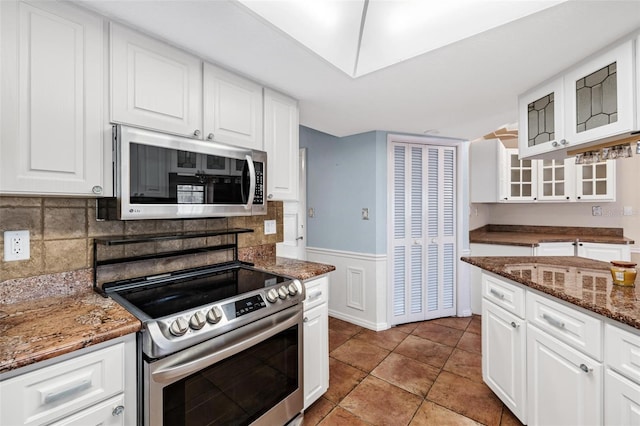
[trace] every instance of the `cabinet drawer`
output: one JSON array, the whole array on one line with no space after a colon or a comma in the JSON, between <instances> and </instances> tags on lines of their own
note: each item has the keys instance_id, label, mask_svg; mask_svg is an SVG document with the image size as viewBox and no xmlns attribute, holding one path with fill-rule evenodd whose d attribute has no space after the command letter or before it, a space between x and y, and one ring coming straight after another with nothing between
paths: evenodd
<instances>
[{"instance_id":1,"label":"cabinet drawer","mask_svg":"<svg viewBox=\"0 0 640 426\"><path fill-rule=\"evenodd\" d=\"M628 378L640 384L640 336L631 333L609 324L605 324L605 359L608 366Z\"/></svg>"},{"instance_id":2,"label":"cabinet drawer","mask_svg":"<svg viewBox=\"0 0 640 426\"><path fill-rule=\"evenodd\" d=\"M517 286L508 283L487 274L483 273L482 278L482 287L483 297L510 312L522 318L525 318L525 290Z\"/></svg>"},{"instance_id":3,"label":"cabinet drawer","mask_svg":"<svg viewBox=\"0 0 640 426\"><path fill-rule=\"evenodd\" d=\"M120 395L86 409L76 414L63 419L50 425L51 426L85 426L89 425L112 426L124 426L125 416L123 411L119 411L124 407L124 394Z\"/></svg>"},{"instance_id":4,"label":"cabinet drawer","mask_svg":"<svg viewBox=\"0 0 640 426\"><path fill-rule=\"evenodd\" d=\"M63 417L124 391L124 342L119 344L12 378L0 383L0 425L33 425L46 423Z\"/></svg>"},{"instance_id":5,"label":"cabinet drawer","mask_svg":"<svg viewBox=\"0 0 640 426\"><path fill-rule=\"evenodd\" d=\"M603 360L602 339L602 321L545 297L529 292L527 292L527 319L529 323L534 325L573 347L594 358L599 361Z\"/></svg>"},{"instance_id":6,"label":"cabinet drawer","mask_svg":"<svg viewBox=\"0 0 640 426\"><path fill-rule=\"evenodd\" d=\"M304 311L305 311L328 301L329 284L329 280L327 276L303 282L304 283L306 295L303 305Z\"/></svg>"}]
</instances>

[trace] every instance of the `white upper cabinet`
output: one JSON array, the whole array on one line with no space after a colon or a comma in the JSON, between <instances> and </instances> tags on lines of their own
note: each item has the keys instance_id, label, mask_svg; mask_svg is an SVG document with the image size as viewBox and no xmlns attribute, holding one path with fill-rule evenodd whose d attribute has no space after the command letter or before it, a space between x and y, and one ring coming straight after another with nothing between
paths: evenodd
<instances>
[{"instance_id":1,"label":"white upper cabinet","mask_svg":"<svg viewBox=\"0 0 640 426\"><path fill-rule=\"evenodd\" d=\"M566 138L572 147L587 142L634 130L635 123L634 96L633 92L635 66L634 62L633 41L629 40L606 52L575 67L565 74L566 118Z\"/></svg>"},{"instance_id":2,"label":"white upper cabinet","mask_svg":"<svg viewBox=\"0 0 640 426\"><path fill-rule=\"evenodd\" d=\"M564 160L547 159L543 160L537 160L538 166L538 171L537 175L538 179L538 200L543 201L569 201L575 197L575 162L573 158L568 158Z\"/></svg>"},{"instance_id":3,"label":"white upper cabinet","mask_svg":"<svg viewBox=\"0 0 640 426\"><path fill-rule=\"evenodd\" d=\"M583 201L596 200L611 201L615 201L616 175L616 164L615 160L608 160L604 162L589 164L575 165L576 169L576 199Z\"/></svg>"},{"instance_id":4,"label":"white upper cabinet","mask_svg":"<svg viewBox=\"0 0 640 426\"><path fill-rule=\"evenodd\" d=\"M519 96L519 134L519 153L521 158L529 157L548 152L565 146L567 142L564 136L564 90L562 78L558 78Z\"/></svg>"},{"instance_id":5,"label":"white upper cabinet","mask_svg":"<svg viewBox=\"0 0 640 426\"><path fill-rule=\"evenodd\" d=\"M640 79L634 57L634 40L627 40L585 60L554 78L519 96L519 158L564 158L568 152L583 149L595 144L626 136L635 129L640 121L636 98L634 91Z\"/></svg>"},{"instance_id":6,"label":"white upper cabinet","mask_svg":"<svg viewBox=\"0 0 640 426\"><path fill-rule=\"evenodd\" d=\"M264 88L264 149L268 154L267 177L267 200L289 200L298 201L299 164L299 121L297 101L271 90Z\"/></svg>"},{"instance_id":7,"label":"white upper cabinet","mask_svg":"<svg viewBox=\"0 0 640 426\"><path fill-rule=\"evenodd\" d=\"M535 161L528 159L519 159L517 149L506 149L506 158L504 171L506 174L504 180L504 195L503 199L506 201L535 201L537 198L537 165Z\"/></svg>"},{"instance_id":8,"label":"white upper cabinet","mask_svg":"<svg viewBox=\"0 0 640 426\"><path fill-rule=\"evenodd\" d=\"M103 22L101 18L65 3L50 2L1 1L1 70L2 74L0 112L2 124L0 132L0 193L11 194L101 195L103 182L102 172L104 77L103 44Z\"/></svg>"},{"instance_id":9,"label":"white upper cabinet","mask_svg":"<svg viewBox=\"0 0 640 426\"><path fill-rule=\"evenodd\" d=\"M111 121L119 123L123 123L191 137L202 137L202 65L201 60L176 48L111 22L110 29L111 110Z\"/></svg>"},{"instance_id":10,"label":"white upper cabinet","mask_svg":"<svg viewBox=\"0 0 640 426\"><path fill-rule=\"evenodd\" d=\"M205 62L203 87L204 93L204 139L221 142L263 151L262 119L262 86Z\"/></svg>"}]
</instances>

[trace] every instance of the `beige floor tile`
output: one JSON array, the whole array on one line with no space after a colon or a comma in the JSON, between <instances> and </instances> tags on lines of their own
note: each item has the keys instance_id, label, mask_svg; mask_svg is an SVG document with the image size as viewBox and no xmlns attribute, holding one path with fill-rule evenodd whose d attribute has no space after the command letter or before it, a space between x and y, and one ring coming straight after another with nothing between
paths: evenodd
<instances>
[{"instance_id":1,"label":"beige floor tile","mask_svg":"<svg viewBox=\"0 0 640 426\"><path fill-rule=\"evenodd\" d=\"M333 358L334 358L368 373L374 369L389 353L389 351L378 346L373 345L357 339L351 339L330 353Z\"/></svg>"},{"instance_id":2,"label":"beige floor tile","mask_svg":"<svg viewBox=\"0 0 640 426\"><path fill-rule=\"evenodd\" d=\"M407 334L396 330L392 329L377 332L365 329L353 337L355 339L360 340L370 344L375 345L387 350L392 350L407 337Z\"/></svg>"},{"instance_id":3,"label":"beige floor tile","mask_svg":"<svg viewBox=\"0 0 640 426\"><path fill-rule=\"evenodd\" d=\"M433 323L459 329L464 331L467 327L472 318L473 317L446 317L444 318L440 318L428 321L429 323Z\"/></svg>"},{"instance_id":4,"label":"beige floor tile","mask_svg":"<svg viewBox=\"0 0 640 426\"><path fill-rule=\"evenodd\" d=\"M454 348L412 335L409 335L394 351L395 353L403 355L421 362L423 362L438 368L442 368L453 350Z\"/></svg>"},{"instance_id":5,"label":"beige floor tile","mask_svg":"<svg viewBox=\"0 0 640 426\"><path fill-rule=\"evenodd\" d=\"M407 323L394 326L390 329L394 330L409 334L421 323L419 322L414 322L410 323Z\"/></svg>"},{"instance_id":6,"label":"beige floor tile","mask_svg":"<svg viewBox=\"0 0 640 426\"><path fill-rule=\"evenodd\" d=\"M470 352L481 353L481 335L469 332L465 332L458 343L457 348L465 350Z\"/></svg>"},{"instance_id":7,"label":"beige floor tile","mask_svg":"<svg viewBox=\"0 0 640 426\"><path fill-rule=\"evenodd\" d=\"M337 404L340 401L359 383L365 378L367 374L356 368L330 357L329 360L330 375L329 388L323 396L330 401Z\"/></svg>"},{"instance_id":8,"label":"beige floor tile","mask_svg":"<svg viewBox=\"0 0 640 426\"><path fill-rule=\"evenodd\" d=\"M352 336L330 329L329 330L329 352L331 352L350 339Z\"/></svg>"},{"instance_id":9,"label":"beige floor tile","mask_svg":"<svg viewBox=\"0 0 640 426\"><path fill-rule=\"evenodd\" d=\"M481 334L481 320L480 316L474 316L469 324L469 325L465 331L477 334Z\"/></svg>"},{"instance_id":10,"label":"beige floor tile","mask_svg":"<svg viewBox=\"0 0 640 426\"><path fill-rule=\"evenodd\" d=\"M427 322L424 322L418 325L412 334L429 340L449 346L454 348L465 331L438 324L432 321Z\"/></svg>"},{"instance_id":11,"label":"beige floor tile","mask_svg":"<svg viewBox=\"0 0 640 426\"><path fill-rule=\"evenodd\" d=\"M363 330L363 327L332 317L329 317L329 329L335 331L336 331L349 336L353 336Z\"/></svg>"},{"instance_id":12,"label":"beige floor tile","mask_svg":"<svg viewBox=\"0 0 640 426\"><path fill-rule=\"evenodd\" d=\"M466 378L444 371L443 370L438 377L427 395L427 399L465 416L489 426L498 426L500 423L503 404L486 385L472 381Z\"/></svg>"},{"instance_id":13,"label":"beige floor tile","mask_svg":"<svg viewBox=\"0 0 640 426\"><path fill-rule=\"evenodd\" d=\"M440 369L404 356L398 354L392 353L386 358L372 371L371 375L375 376L403 389L424 398L440 372Z\"/></svg>"},{"instance_id":14,"label":"beige floor tile","mask_svg":"<svg viewBox=\"0 0 640 426\"><path fill-rule=\"evenodd\" d=\"M462 350L456 348L451 355L442 369L469 379L479 383L483 383L482 376L482 359L481 354Z\"/></svg>"},{"instance_id":15,"label":"beige floor tile","mask_svg":"<svg viewBox=\"0 0 640 426\"><path fill-rule=\"evenodd\" d=\"M338 405L367 422L377 425L391 425L395 426L408 425L423 400L419 397L375 377L368 376Z\"/></svg>"},{"instance_id":16,"label":"beige floor tile","mask_svg":"<svg viewBox=\"0 0 640 426\"><path fill-rule=\"evenodd\" d=\"M416 414L410 424L412 426L481 426L481 424L467 417L461 415L429 401L424 401Z\"/></svg>"},{"instance_id":17,"label":"beige floor tile","mask_svg":"<svg viewBox=\"0 0 640 426\"><path fill-rule=\"evenodd\" d=\"M368 424L346 410L340 407L336 407L330 414L321 421L320 425L325 426L367 426Z\"/></svg>"}]
</instances>

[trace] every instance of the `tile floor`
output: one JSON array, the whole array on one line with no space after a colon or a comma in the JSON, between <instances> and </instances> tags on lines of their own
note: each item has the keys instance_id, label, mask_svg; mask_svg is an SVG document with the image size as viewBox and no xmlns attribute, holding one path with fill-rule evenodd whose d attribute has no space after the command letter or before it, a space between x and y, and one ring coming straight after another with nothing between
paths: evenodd
<instances>
[{"instance_id":1,"label":"tile floor","mask_svg":"<svg viewBox=\"0 0 640 426\"><path fill-rule=\"evenodd\" d=\"M323 425L413 425L521 425L515 417L482 381L481 364L481 321L479 316L465 318L445 318L401 325L381 332L375 332L335 318L329 318L330 384L328 391L305 412L304 426Z\"/></svg>"}]
</instances>

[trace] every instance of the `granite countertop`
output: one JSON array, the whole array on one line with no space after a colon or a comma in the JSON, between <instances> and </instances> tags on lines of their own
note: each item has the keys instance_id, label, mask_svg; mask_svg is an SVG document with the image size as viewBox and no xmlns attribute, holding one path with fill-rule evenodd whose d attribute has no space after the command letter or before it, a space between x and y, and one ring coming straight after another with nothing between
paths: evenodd
<instances>
[{"instance_id":1,"label":"granite countertop","mask_svg":"<svg viewBox=\"0 0 640 426\"><path fill-rule=\"evenodd\" d=\"M336 270L335 266L331 265L294 259L279 257L265 257L263 258L256 258L252 259L255 268L262 269L272 273L289 276L303 281Z\"/></svg>"},{"instance_id":2,"label":"granite countertop","mask_svg":"<svg viewBox=\"0 0 640 426\"><path fill-rule=\"evenodd\" d=\"M461 260L534 289L550 295L635 328L640 329L640 286L632 287L624 287L613 284L609 268L610 263L578 257L497 257L463 257Z\"/></svg>"},{"instance_id":3,"label":"granite countertop","mask_svg":"<svg viewBox=\"0 0 640 426\"><path fill-rule=\"evenodd\" d=\"M537 247L540 243L557 242L584 242L618 244L633 244L634 240L624 237L622 228L574 227L540 226L510 225L498 225L490 224L474 230L470 231L469 235L471 243L525 246Z\"/></svg>"},{"instance_id":4,"label":"granite countertop","mask_svg":"<svg viewBox=\"0 0 640 426\"><path fill-rule=\"evenodd\" d=\"M8 280L0 283L0 374L37 362L46 360L112 339L136 332L141 328L141 322L110 298L105 298L94 292L91 285L92 277L90 269L15 280Z\"/></svg>"}]
</instances>

